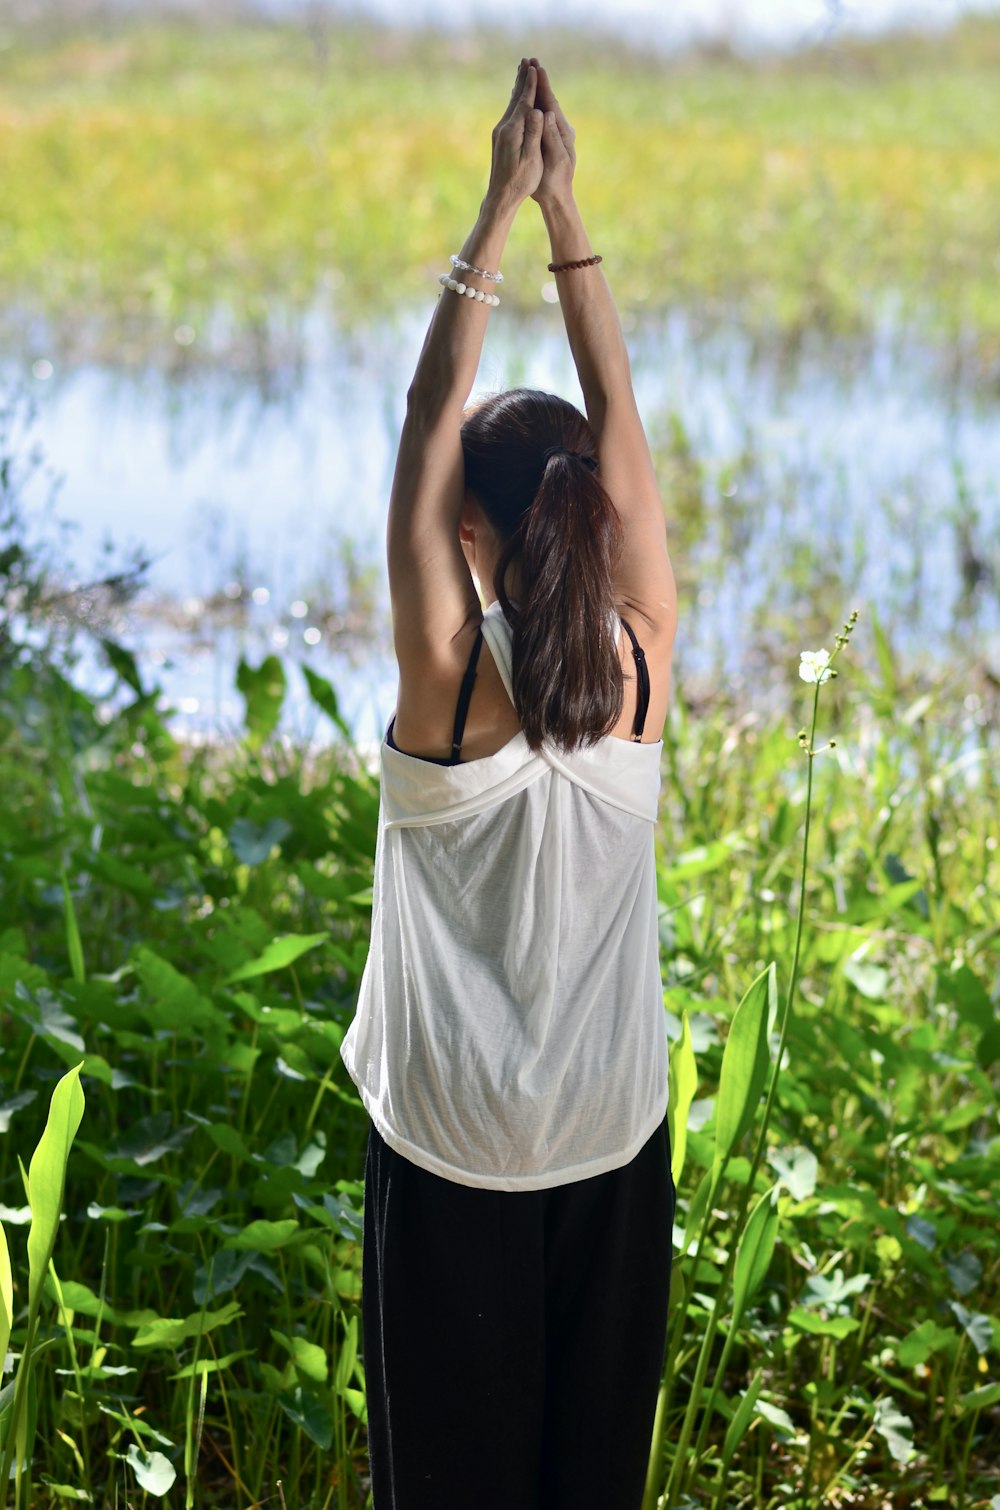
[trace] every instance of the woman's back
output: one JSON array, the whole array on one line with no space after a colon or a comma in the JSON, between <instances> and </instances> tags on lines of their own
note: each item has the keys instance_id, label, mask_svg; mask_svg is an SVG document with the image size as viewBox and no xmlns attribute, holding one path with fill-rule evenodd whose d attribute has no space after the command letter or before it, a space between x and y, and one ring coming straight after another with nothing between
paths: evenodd
<instances>
[{"instance_id":1,"label":"woman's back","mask_svg":"<svg viewBox=\"0 0 1000 1510\"><path fill-rule=\"evenodd\" d=\"M661 745L607 737L568 753L548 744L535 753L518 732L497 751L479 759L444 766L385 746L372 946L356 1018L344 1046L344 1058L384 1141L418 1165L460 1183L510 1190L541 1188L585 1178L629 1161L663 1119L667 1071L657 940L653 831L659 791ZM486 613L481 668L492 664L509 694L511 687L511 628L495 603Z\"/></svg>"}]
</instances>

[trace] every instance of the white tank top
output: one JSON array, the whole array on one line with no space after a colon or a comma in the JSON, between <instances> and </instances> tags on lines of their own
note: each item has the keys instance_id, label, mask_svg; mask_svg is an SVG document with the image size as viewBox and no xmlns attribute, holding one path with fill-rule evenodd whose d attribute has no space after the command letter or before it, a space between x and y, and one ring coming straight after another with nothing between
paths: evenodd
<instances>
[{"instance_id":1,"label":"white tank top","mask_svg":"<svg viewBox=\"0 0 1000 1510\"><path fill-rule=\"evenodd\" d=\"M667 1097L667 1043L659 960L653 831L660 785L661 742L646 745L610 736L569 753L547 745L533 753L521 732L492 756L450 766L432 764L384 744L371 943L356 1010L341 1055L378 1132L389 1146L418 1166L463 1185L514 1191L551 1187L599 1174L631 1161L664 1117ZM511 696L511 630L498 604L489 606L482 630Z\"/></svg>"}]
</instances>

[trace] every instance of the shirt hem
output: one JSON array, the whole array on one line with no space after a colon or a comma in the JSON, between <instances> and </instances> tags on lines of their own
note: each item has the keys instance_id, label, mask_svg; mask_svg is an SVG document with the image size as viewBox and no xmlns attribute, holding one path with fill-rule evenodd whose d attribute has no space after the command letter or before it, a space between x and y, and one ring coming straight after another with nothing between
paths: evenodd
<instances>
[{"instance_id":1,"label":"shirt hem","mask_svg":"<svg viewBox=\"0 0 1000 1510\"><path fill-rule=\"evenodd\" d=\"M395 1152L426 1172L467 1187L513 1192L539 1190L577 1182L610 1172L626 1165L637 1155L662 1122L666 1114L666 1095L661 1109L644 1123L641 1131L623 1150L578 1164L532 1174L513 1176L466 1171L443 1160L411 1143L392 1128L373 1104L366 1090L359 1086L358 1090L370 1118L381 1138Z\"/></svg>"}]
</instances>

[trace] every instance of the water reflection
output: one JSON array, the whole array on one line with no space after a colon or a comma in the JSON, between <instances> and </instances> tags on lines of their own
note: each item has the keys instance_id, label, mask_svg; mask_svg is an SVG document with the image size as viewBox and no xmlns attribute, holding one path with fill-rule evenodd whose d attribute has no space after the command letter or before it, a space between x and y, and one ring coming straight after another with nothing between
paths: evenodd
<instances>
[{"instance_id":1,"label":"water reflection","mask_svg":"<svg viewBox=\"0 0 1000 1510\"><path fill-rule=\"evenodd\" d=\"M721 681L766 702L779 664L793 671L800 648L822 643L852 607L874 605L895 646L909 660L998 653L1000 556L1000 435L996 400L962 372L961 353L942 351L886 324L864 345L807 338L795 351L775 348L732 323L711 325L677 312L639 322L630 335L635 381L662 480L684 606L676 675L694 693ZM64 479L59 512L80 523L82 542L140 540L155 558L151 593L129 608L119 627L178 710L179 724L206 732L238 728L242 704L232 688L236 661L276 651L330 676L360 737L376 738L391 708L394 689L381 561L385 507L405 391L423 337L424 316L347 330L320 308L297 323L287 319L258 370L227 365L224 327L178 345L170 368L129 370L109 360L55 364L35 352L0 374L6 386L20 376L39 396L37 436ZM545 308L532 321L493 318L479 378L485 390L523 382L580 397L557 310ZM304 683L288 717L305 717Z\"/></svg>"}]
</instances>

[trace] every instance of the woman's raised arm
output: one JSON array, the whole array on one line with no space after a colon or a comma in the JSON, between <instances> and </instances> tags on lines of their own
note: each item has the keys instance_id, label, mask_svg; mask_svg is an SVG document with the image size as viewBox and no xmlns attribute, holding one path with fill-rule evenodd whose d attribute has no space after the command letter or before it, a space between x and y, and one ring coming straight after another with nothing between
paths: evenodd
<instances>
[{"instance_id":1,"label":"woman's raised arm","mask_svg":"<svg viewBox=\"0 0 1000 1510\"><path fill-rule=\"evenodd\" d=\"M634 396L628 354L613 297L601 267L593 261L590 265L555 272L560 304L589 419L597 441L601 478L622 519L626 538L615 585L621 599L644 615L657 637L672 642L676 619L676 589L667 547L664 512L650 452ZM533 58L537 73L536 103L545 114L542 138L543 174L533 195L538 202L549 234L554 268L591 260L594 254L574 197L575 135L554 95L546 70Z\"/></svg>"},{"instance_id":2,"label":"woman's raised arm","mask_svg":"<svg viewBox=\"0 0 1000 1510\"><path fill-rule=\"evenodd\" d=\"M465 295L443 288L410 385L389 507L387 550L395 648L400 669L401 697L441 676L447 683L465 652L456 655L455 641L479 604L459 539L459 520L464 494L464 474L460 435L461 417L478 369L490 304L469 292L494 295L496 284L475 271L496 272L518 207L535 189L541 177L542 113L534 108L538 71L522 58L508 108L494 130L490 181L478 218L459 255L470 270L455 267L455 279L467 283Z\"/></svg>"}]
</instances>

